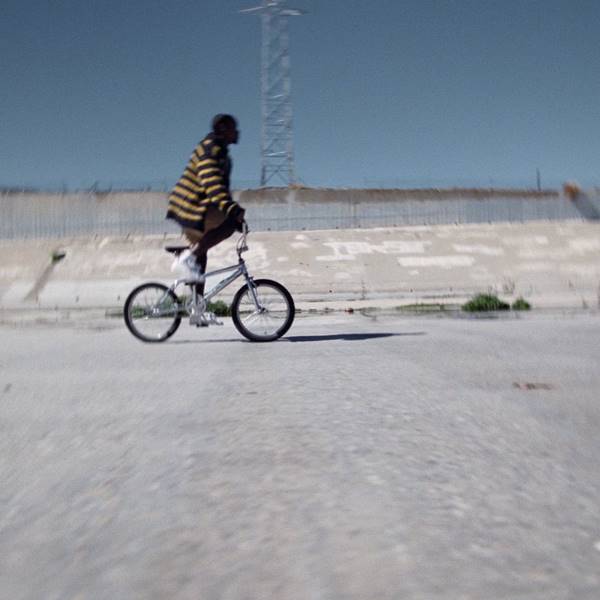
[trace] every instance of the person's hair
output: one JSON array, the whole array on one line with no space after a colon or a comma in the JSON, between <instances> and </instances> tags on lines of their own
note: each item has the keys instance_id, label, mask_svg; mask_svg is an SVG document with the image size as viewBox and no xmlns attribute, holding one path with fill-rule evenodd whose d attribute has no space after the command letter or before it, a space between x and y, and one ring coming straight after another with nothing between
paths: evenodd
<instances>
[{"instance_id":1,"label":"person's hair","mask_svg":"<svg viewBox=\"0 0 600 600\"><path fill-rule=\"evenodd\" d=\"M212 120L212 131L216 132L224 126L229 125L237 125L237 121L232 115L226 114L217 114Z\"/></svg>"}]
</instances>

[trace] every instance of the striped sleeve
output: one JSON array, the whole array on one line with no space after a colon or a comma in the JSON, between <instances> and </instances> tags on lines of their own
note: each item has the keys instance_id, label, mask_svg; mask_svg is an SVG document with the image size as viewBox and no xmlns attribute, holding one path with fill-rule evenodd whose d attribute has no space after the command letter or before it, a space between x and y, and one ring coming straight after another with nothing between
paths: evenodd
<instances>
[{"instance_id":1,"label":"striped sleeve","mask_svg":"<svg viewBox=\"0 0 600 600\"><path fill-rule=\"evenodd\" d=\"M207 147L200 147L197 151L197 160L196 167L198 180L206 193L208 200L226 214L234 217L240 212L241 208L231 197L228 187L225 183L222 171L219 167L218 159L221 148L214 143Z\"/></svg>"}]
</instances>

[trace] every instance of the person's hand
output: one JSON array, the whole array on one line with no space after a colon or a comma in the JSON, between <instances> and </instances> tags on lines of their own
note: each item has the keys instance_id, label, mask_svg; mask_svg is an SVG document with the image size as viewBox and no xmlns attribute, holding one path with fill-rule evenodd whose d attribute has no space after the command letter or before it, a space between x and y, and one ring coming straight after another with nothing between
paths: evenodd
<instances>
[{"instance_id":1,"label":"person's hand","mask_svg":"<svg viewBox=\"0 0 600 600\"><path fill-rule=\"evenodd\" d=\"M245 210L241 208L235 218L235 229L239 232L243 232L243 226L245 222Z\"/></svg>"}]
</instances>

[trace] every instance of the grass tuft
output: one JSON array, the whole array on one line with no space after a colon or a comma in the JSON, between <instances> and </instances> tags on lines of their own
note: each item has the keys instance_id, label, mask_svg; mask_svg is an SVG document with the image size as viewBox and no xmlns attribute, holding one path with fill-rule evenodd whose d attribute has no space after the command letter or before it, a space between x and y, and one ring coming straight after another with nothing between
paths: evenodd
<instances>
[{"instance_id":1,"label":"grass tuft","mask_svg":"<svg viewBox=\"0 0 600 600\"><path fill-rule=\"evenodd\" d=\"M462 310L468 312L479 312L496 311L509 310L511 305L501 300L497 296L490 294L478 294L468 302L462 305Z\"/></svg>"},{"instance_id":2,"label":"grass tuft","mask_svg":"<svg viewBox=\"0 0 600 600\"><path fill-rule=\"evenodd\" d=\"M66 255L66 251L56 249L51 252L50 258L51 256L51 263L54 264L62 260Z\"/></svg>"},{"instance_id":3,"label":"grass tuft","mask_svg":"<svg viewBox=\"0 0 600 600\"><path fill-rule=\"evenodd\" d=\"M531 309L531 305L526 300L521 297L518 297L513 303L511 307L512 309L516 311L529 310Z\"/></svg>"},{"instance_id":4,"label":"grass tuft","mask_svg":"<svg viewBox=\"0 0 600 600\"><path fill-rule=\"evenodd\" d=\"M214 302L209 302L207 306L207 311L212 312L217 316L226 317L231 316L231 311L230 306L226 304L223 300L218 300Z\"/></svg>"}]
</instances>

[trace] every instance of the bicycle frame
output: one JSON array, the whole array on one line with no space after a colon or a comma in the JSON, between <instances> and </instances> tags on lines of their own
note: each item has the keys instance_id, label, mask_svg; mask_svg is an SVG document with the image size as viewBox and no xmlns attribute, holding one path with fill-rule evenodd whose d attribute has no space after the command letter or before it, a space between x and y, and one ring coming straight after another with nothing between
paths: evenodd
<instances>
[{"instance_id":1,"label":"bicycle frame","mask_svg":"<svg viewBox=\"0 0 600 600\"><path fill-rule=\"evenodd\" d=\"M209 301L237 279L243 275L250 289L255 302L259 308L251 277L243 260L241 260L239 264L226 267L205 273L205 278L233 271L229 276L223 279L202 296L205 303ZM197 308L200 297L196 288L196 284L201 283L196 279L185 278L175 280L168 290L173 292L181 285L190 285L192 293L192 306Z\"/></svg>"},{"instance_id":2,"label":"bicycle frame","mask_svg":"<svg viewBox=\"0 0 600 600\"><path fill-rule=\"evenodd\" d=\"M173 282L165 296L159 300L159 305L169 294L169 292L175 292L176 288L182 285L189 285L191 289L192 295L191 309L196 312L200 306L200 312L204 312L209 301L237 279L243 276L248 286L257 311L265 310L260 304L258 299L252 277L249 274L244 260L240 255L247 250L246 239L248 231L246 226L237 244L237 251L239 260L238 264L211 271L205 274L204 281L209 277L233 271L229 276L223 279L206 293L201 296L197 293L196 285L202 282L192 278L186 278L178 279Z\"/></svg>"}]
</instances>

